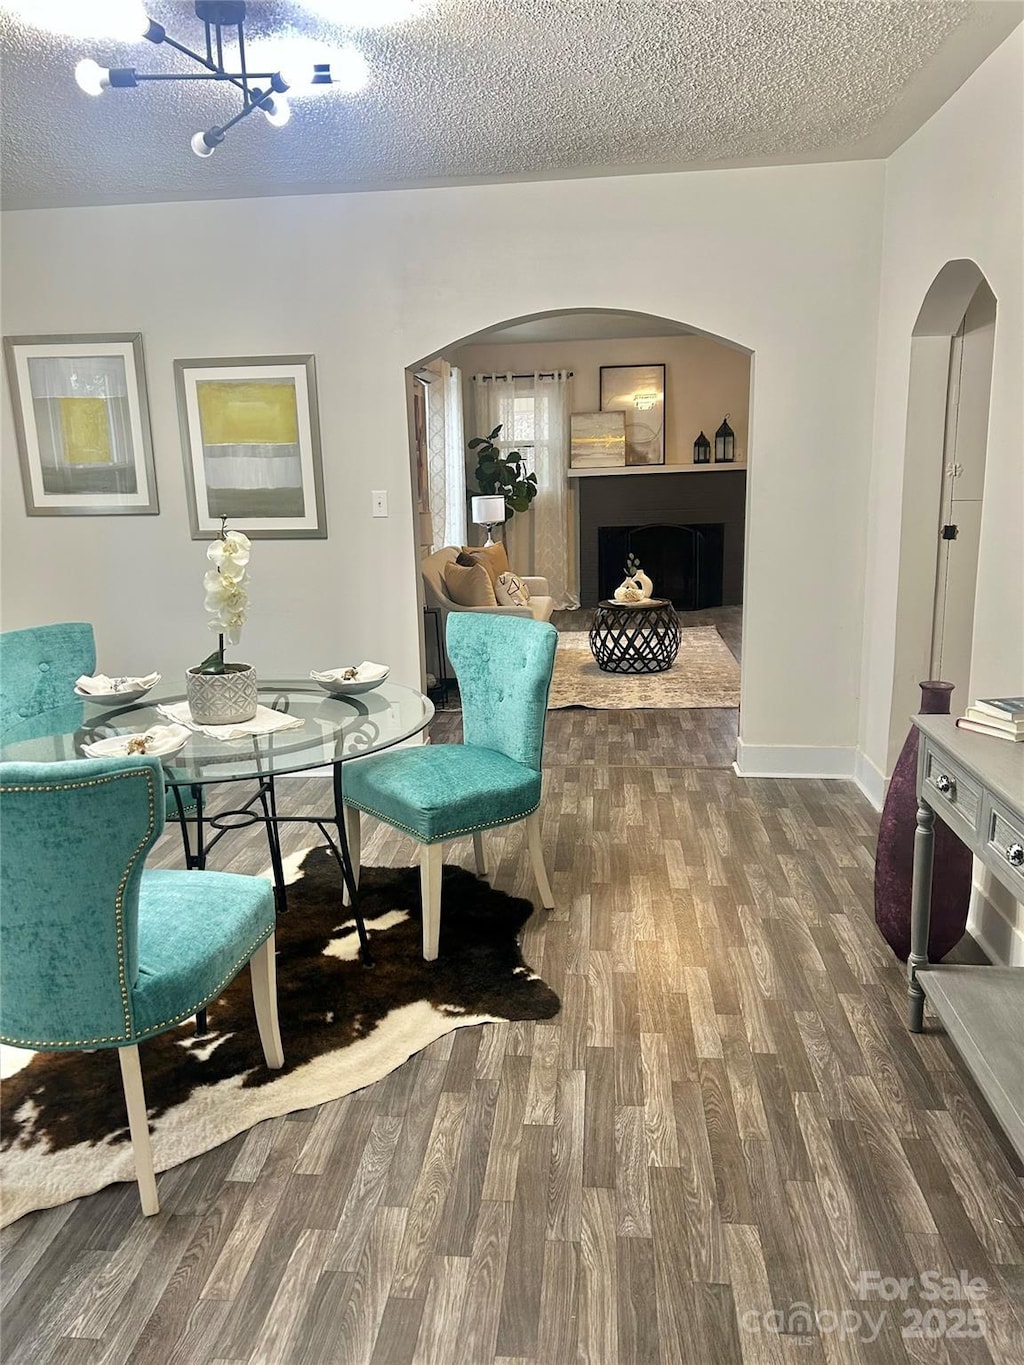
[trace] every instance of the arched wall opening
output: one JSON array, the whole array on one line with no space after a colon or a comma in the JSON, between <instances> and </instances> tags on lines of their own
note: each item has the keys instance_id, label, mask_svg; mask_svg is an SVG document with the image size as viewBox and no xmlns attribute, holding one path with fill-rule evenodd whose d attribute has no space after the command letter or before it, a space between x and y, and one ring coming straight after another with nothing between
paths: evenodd
<instances>
[{"instance_id":1,"label":"arched wall opening","mask_svg":"<svg viewBox=\"0 0 1024 1365\"><path fill-rule=\"evenodd\" d=\"M937 275L923 301L912 334L903 481L895 647L887 767L891 771L906 732L908 716L918 710L918 683L925 678L941 678L955 685L953 710L962 710L970 702L973 635L997 302L981 270L972 260L950 260Z\"/></svg>"},{"instance_id":2,"label":"arched wall opening","mask_svg":"<svg viewBox=\"0 0 1024 1365\"><path fill-rule=\"evenodd\" d=\"M564 360L544 358L537 368L547 371L564 363L574 374L573 413L597 411L598 366L581 342L592 348L632 343L645 353L621 362L617 357L610 364L660 362L666 358L656 339L673 337L690 343L692 352L721 358L721 370L730 374L732 394L742 391L742 398L727 404L723 393L708 394L696 375L686 375L689 388L685 405L674 386L671 363L666 370L664 428L666 469L682 474L681 466L693 467L693 444L701 430L712 440L727 410L736 433L734 466L740 486L738 530L733 533L734 553L727 574L735 603L745 601L750 501L746 471L750 458L754 352L739 342L686 322L646 312L616 308L580 307L539 311L508 318L458 338L406 367L406 387L409 398L410 484L417 535L417 562L421 559L432 528L423 511L424 474L422 448L424 421L420 380L430 377L430 370L459 356L480 358L480 369L505 371L505 365L492 363L493 347L515 346L519 356L537 346L542 357L565 352ZM584 481L567 475L570 497L569 536L575 538L579 523L576 493ZM599 479L600 485L622 488L655 487L648 479ZM578 544L572 544L577 587L588 578ZM427 640L421 639L420 653L427 673L433 625L427 620ZM465 441L478 433L470 429L474 402L467 392ZM674 478L661 484L698 486L690 479ZM585 354L576 358L565 349L570 342ZM696 409L692 393L700 393L704 405ZM423 585L417 573L417 589L423 606ZM588 491L599 486L592 480L587 481ZM525 363L522 370L531 372L533 364ZM716 483L713 474L703 487ZM742 656L740 640L734 648Z\"/></svg>"}]
</instances>

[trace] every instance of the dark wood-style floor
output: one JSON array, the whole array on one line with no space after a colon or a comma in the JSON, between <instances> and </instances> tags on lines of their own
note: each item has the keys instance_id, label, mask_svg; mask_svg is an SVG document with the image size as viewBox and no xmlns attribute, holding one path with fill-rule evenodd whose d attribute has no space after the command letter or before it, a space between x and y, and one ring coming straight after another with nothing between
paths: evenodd
<instances>
[{"instance_id":1,"label":"dark wood-style floor","mask_svg":"<svg viewBox=\"0 0 1024 1365\"><path fill-rule=\"evenodd\" d=\"M133 1186L118 1186L66 1207L28 1216L5 1232L3 1354L5 1362L351 1365L733 1365L1024 1362L1024 1186L1019 1169L940 1032L905 1033L903 973L876 932L870 915L875 814L849 784L744 779L695 759L722 744L721 713L567 711L551 715L543 836L558 908L536 913L524 932L524 956L562 996L562 1013L550 1022L465 1028L427 1049L380 1083L333 1103L273 1121L160 1178L161 1215L142 1219ZM515 893L533 894L518 828L487 838L495 884ZM250 832L224 841L217 864L255 871L266 862L260 838ZM365 862L409 863L411 844L377 826L365 844ZM950 1280L961 1273L986 1285L978 1301L927 1298L931 1273ZM314 779L294 784L291 805L327 798ZM906 1298L879 1298L876 1275L904 1281ZM455 737L459 716L438 716L435 738ZM178 847L166 837L159 861L174 862ZM452 858L470 865L470 845L453 845Z\"/></svg>"}]
</instances>

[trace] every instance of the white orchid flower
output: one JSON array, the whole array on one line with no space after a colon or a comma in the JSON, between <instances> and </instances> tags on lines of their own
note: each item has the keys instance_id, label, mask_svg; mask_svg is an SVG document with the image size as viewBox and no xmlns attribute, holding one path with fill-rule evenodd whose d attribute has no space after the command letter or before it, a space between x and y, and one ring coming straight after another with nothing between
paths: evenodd
<instances>
[{"instance_id":1,"label":"white orchid flower","mask_svg":"<svg viewBox=\"0 0 1024 1365\"><path fill-rule=\"evenodd\" d=\"M248 537L237 531L227 531L223 538L212 541L207 552L208 559L224 574L237 578L243 575L250 559L251 543Z\"/></svg>"}]
</instances>

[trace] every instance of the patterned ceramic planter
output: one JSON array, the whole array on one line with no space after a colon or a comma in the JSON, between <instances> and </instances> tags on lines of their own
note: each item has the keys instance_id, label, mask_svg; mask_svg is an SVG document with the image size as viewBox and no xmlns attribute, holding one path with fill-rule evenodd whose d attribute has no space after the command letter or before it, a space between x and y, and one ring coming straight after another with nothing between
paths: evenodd
<instances>
[{"instance_id":1,"label":"patterned ceramic planter","mask_svg":"<svg viewBox=\"0 0 1024 1365\"><path fill-rule=\"evenodd\" d=\"M225 674L204 674L191 667L186 674L186 687L189 706L193 721L203 725L222 725L239 723L250 720L255 716L257 707L257 679L255 669L247 664L227 664Z\"/></svg>"}]
</instances>

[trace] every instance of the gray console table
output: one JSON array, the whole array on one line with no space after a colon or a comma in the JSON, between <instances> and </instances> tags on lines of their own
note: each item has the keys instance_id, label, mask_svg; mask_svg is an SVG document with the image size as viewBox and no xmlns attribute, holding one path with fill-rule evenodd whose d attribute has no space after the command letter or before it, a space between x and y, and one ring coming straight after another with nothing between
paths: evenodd
<instances>
[{"instance_id":1,"label":"gray console table","mask_svg":"<svg viewBox=\"0 0 1024 1365\"><path fill-rule=\"evenodd\" d=\"M1016 1150L1024 1157L1024 969L927 962L935 816L947 824L1018 901L1024 902L1024 743L1016 744L958 729L952 716L921 715L912 718L921 735L917 784L918 804L912 899L911 950L908 960L909 1030L920 1033L926 996Z\"/></svg>"}]
</instances>

